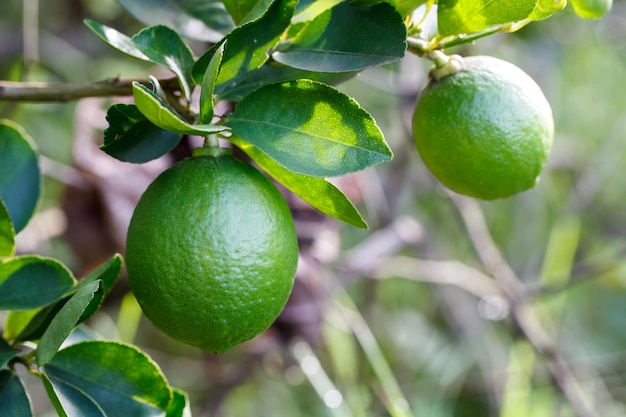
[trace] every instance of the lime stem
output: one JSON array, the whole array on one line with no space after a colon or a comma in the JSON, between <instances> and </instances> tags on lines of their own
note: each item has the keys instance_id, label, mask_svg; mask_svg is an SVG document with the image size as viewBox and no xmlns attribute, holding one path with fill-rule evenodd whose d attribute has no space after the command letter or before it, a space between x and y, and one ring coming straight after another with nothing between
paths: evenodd
<instances>
[{"instance_id":1,"label":"lime stem","mask_svg":"<svg viewBox=\"0 0 626 417\"><path fill-rule=\"evenodd\" d=\"M219 140L217 136L215 135L208 135L210 136L206 136L204 142L204 147L219 147Z\"/></svg>"}]
</instances>

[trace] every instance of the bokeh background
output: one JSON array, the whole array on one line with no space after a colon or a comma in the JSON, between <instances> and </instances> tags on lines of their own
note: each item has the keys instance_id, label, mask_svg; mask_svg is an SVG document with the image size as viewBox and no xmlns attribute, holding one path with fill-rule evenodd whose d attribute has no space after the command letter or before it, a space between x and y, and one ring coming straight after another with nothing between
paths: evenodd
<instances>
[{"instance_id":1,"label":"bokeh background","mask_svg":"<svg viewBox=\"0 0 626 417\"><path fill-rule=\"evenodd\" d=\"M497 202L479 202L447 193L424 168L410 137L410 115L417 95L426 78L429 63L412 55L392 66L370 70L339 86L374 116L396 156L392 162L338 179L337 183L362 211L371 228L363 231L325 217L289 194L301 243L301 260L293 295L277 323L264 334L220 357L175 342L160 333L141 315L123 277L99 313L87 323L93 336L136 343L157 361L172 384L188 392L195 416L474 417L575 416L575 411L559 389L550 358L536 351L511 318L512 309L491 277L492 268L482 257L493 244L527 288L529 305L580 383L581 395L602 417L626 416L626 93L626 3L617 0L610 14L600 21L584 21L569 8L545 21L535 22L516 33L495 35L450 51L467 55L487 54L505 59L527 71L543 89L555 113L556 137L549 163L537 188ZM80 277L116 252L123 253L125 229L136 201L152 178L198 145L198 137L185 140L172 154L143 166L116 161L99 151L107 106L129 98L91 98L69 103L0 103L0 118L10 118L23 125L39 145L45 181L44 193L37 216L18 237L18 252L58 257ZM72 82L100 80L110 77L141 78L161 70L118 53L101 42L82 23L87 17L132 35L144 26L112 0L71 0L51 2L32 0L2 0L0 7L0 80ZM53 415L38 379L27 377L37 415ZM198 55L207 46L190 43ZM488 229L491 239L478 236Z\"/></svg>"}]
</instances>

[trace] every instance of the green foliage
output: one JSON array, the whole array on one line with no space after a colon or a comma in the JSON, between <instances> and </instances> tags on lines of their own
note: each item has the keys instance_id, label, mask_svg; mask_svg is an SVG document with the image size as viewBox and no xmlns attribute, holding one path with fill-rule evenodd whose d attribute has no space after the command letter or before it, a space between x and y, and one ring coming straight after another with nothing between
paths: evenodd
<instances>
[{"instance_id":1,"label":"green foliage","mask_svg":"<svg viewBox=\"0 0 626 417\"><path fill-rule=\"evenodd\" d=\"M119 53L162 67L153 73L172 72L174 83L148 75L132 83L133 104L113 102L107 111L102 151L123 162L144 163L168 154L188 135L205 137L207 143L216 144L218 138L240 149L269 176L322 213L352 226L368 228L365 218L343 192L327 179L364 170L392 160L393 154L379 122L350 95L334 87L373 67L394 74L407 51L440 64L442 51L496 33L513 32L534 21L549 19L565 8L566 1L540 0L436 0L321 0L117 0L126 11L147 26L131 36L89 18L83 22L99 38ZM123 271L122 257L117 253L78 281L66 265L53 257L19 253L18 235L35 215L42 191L38 149L30 135L15 122L0 119L0 310L7 310L0 340L0 400L3 416L32 416L33 410L21 373L24 369L42 381L54 410L61 416L191 416L191 401L187 393L171 386L157 364L135 346L102 340L76 341L89 336L85 322L98 312ZM367 294L380 297L370 317L363 318L346 293L332 299L324 329L332 371L305 374L321 397L328 386L346 393L339 408L323 408L338 415L366 415L370 408L396 416L409 416L412 411L393 373L420 375L409 383L423 384L423 377L451 390L434 397L461 396L472 388L472 361L437 328L424 324L429 306L446 298L446 292L417 291L415 286L386 282ZM548 287L569 285L585 231L581 215L556 217L538 276L541 284ZM523 389L535 401L531 415L548 415L560 395L552 389L529 389L538 363L529 345L513 342L509 362L511 375L524 373L524 377L507 379L501 415L527 409L514 394ZM435 218L441 235L454 236L450 251L467 255L457 218L433 203L432 195L420 195L419 210L422 218ZM586 18L602 17L613 7L610 0L572 0L575 13ZM262 404L272 401L290 401L290 394L272 390L269 396L241 385L241 395L258 397L253 411L262 415ZM605 313L612 320L588 323L588 340L594 339L597 325L617 334L623 328L622 314ZM596 64L609 71L615 63L585 52L594 68L563 66L571 74L596 74ZM460 415L450 403L424 406L422 401L415 408L416 415ZM519 213L501 228L494 227L500 235L531 232ZM581 314L561 297L546 309L546 317ZM311 351L290 348L298 365L320 363ZM527 269L528 244L511 251ZM380 343L364 321L383 321ZM427 274L429 263L404 270L405 276ZM395 355L408 369L392 369L385 356ZM512 335L498 327L490 340L512 340ZM600 297L617 297L609 286L594 289ZM415 340L404 340L408 327L421 329ZM571 296L581 304L589 294L573 290ZM295 401L293 407L311 415L308 406ZM621 275L609 272L607 281L620 283ZM372 378L376 393L358 379ZM119 71L107 64L104 69L114 78ZM476 341L475 352L491 351ZM225 406L240 410L249 406L230 403ZM497 219L500 206L490 206ZM622 305L616 298L606 305ZM577 135L576 126L566 134Z\"/></svg>"}]
</instances>

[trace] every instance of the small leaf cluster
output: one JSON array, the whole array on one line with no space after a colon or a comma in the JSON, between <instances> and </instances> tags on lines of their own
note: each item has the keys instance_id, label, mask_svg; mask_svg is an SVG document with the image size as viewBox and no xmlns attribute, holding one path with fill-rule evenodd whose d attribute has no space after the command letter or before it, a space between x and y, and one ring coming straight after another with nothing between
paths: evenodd
<instances>
[{"instance_id":1,"label":"small leaf cluster","mask_svg":"<svg viewBox=\"0 0 626 417\"><path fill-rule=\"evenodd\" d=\"M30 254L15 255L15 234L25 227L34 213L39 200L41 177L36 146L23 128L7 120L0 120L0 166L3 170L0 182L0 310L8 311L0 340L0 400L3 415L27 417L33 414L29 395L16 369L20 366L40 378L52 404L59 416L78 415L101 416L125 415L142 416L165 415L182 416L187 406L185 394L171 387L156 364L136 347L116 342L97 340L82 323L94 315L118 279L123 266L122 257L116 254L78 281L69 269L57 259Z\"/></svg>"}]
</instances>

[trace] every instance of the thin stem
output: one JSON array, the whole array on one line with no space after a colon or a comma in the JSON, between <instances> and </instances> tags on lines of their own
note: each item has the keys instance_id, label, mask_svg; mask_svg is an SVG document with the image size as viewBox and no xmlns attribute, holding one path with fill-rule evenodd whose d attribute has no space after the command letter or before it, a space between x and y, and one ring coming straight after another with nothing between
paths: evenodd
<instances>
[{"instance_id":1,"label":"thin stem","mask_svg":"<svg viewBox=\"0 0 626 417\"><path fill-rule=\"evenodd\" d=\"M150 82L146 79L126 80L118 78L109 78L100 81L73 83L16 82L6 81L0 81L0 101L50 102L63 102L91 97L132 96L132 82L137 81L148 86ZM165 91L180 91L180 87L177 79L173 78L158 80Z\"/></svg>"}]
</instances>

